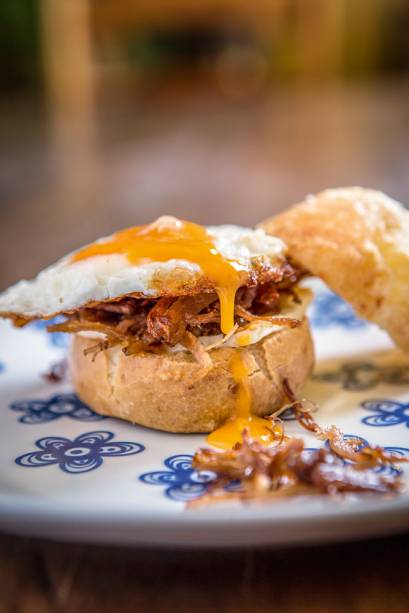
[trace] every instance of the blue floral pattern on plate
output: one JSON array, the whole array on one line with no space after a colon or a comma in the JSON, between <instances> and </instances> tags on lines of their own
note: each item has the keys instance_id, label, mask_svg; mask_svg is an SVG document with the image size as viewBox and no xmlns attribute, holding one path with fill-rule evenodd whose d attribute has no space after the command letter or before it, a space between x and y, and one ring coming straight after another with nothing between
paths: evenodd
<instances>
[{"instance_id":1,"label":"blue floral pattern on plate","mask_svg":"<svg viewBox=\"0 0 409 613\"><path fill-rule=\"evenodd\" d=\"M46 333L49 344L54 347L62 349L66 349L69 344L69 334L60 332L55 332L51 333L47 332L47 326L52 324L61 323L65 319L62 317L56 317L48 321L40 320L35 321L30 325L35 329Z\"/></svg>"},{"instance_id":2,"label":"blue floral pattern on plate","mask_svg":"<svg viewBox=\"0 0 409 613\"><path fill-rule=\"evenodd\" d=\"M103 459L107 457L126 456L137 454L143 451L145 447L139 443L124 441L113 441L114 433L107 431L95 431L85 433L72 440L64 437L45 437L36 441L37 450L27 453L16 458L15 463L23 467L40 467L56 465L63 471L70 474L78 474L92 471L102 465Z\"/></svg>"},{"instance_id":3,"label":"blue floral pattern on plate","mask_svg":"<svg viewBox=\"0 0 409 613\"><path fill-rule=\"evenodd\" d=\"M33 425L53 421L62 417L68 417L75 420L90 422L99 421L107 418L98 414L93 411L73 393L52 395L49 399L43 400L38 399L18 401L14 402L10 405L10 409L24 414L18 420L20 423Z\"/></svg>"},{"instance_id":4,"label":"blue floral pattern on plate","mask_svg":"<svg viewBox=\"0 0 409 613\"><path fill-rule=\"evenodd\" d=\"M336 326L347 329L354 329L366 327L367 323L356 316L351 306L334 293L326 289L320 289L316 294L309 310L310 319L312 326L318 329Z\"/></svg>"},{"instance_id":5,"label":"blue floral pattern on plate","mask_svg":"<svg viewBox=\"0 0 409 613\"><path fill-rule=\"evenodd\" d=\"M347 390L360 391L370 389L381 383L396 385L409 385L409 365L380 366L369 362L352 362L342 364L335 370L318 373L313 375L314 380L325 382L333 382L340 383L343 389Z\"/></svg>"},{"instance_id":6,"label":"blue floral pattern on plate","mask_svg":"<svg viewBox=\"0 0 409 613\"><path fill-rule=\"evenodd\" d=\"M379 399L363 401L361 405L364 409L374 413L361 419L362 423L375 427L385 427L399 425L405 425L409 429L409 402L401 402L396 400Z\"/></svg>"},{"instance_id":7,"label":"blue floral pattern on plate","mask_svg":"<svg viewBox=\"0 0 409 613\"><path fill-rule=\"evenodd\" d=\"M198 472L192 468L192 462L193 456L188 454L169 456L164 462L164 464L167 470L148 472L139 476L139 480L150 485L158 485L166 487L164 494L173 501L185 502L196 498L205 493L209 485L215 478L215 473L208 471L204 471Z\"/></svg>"}]
</instances>

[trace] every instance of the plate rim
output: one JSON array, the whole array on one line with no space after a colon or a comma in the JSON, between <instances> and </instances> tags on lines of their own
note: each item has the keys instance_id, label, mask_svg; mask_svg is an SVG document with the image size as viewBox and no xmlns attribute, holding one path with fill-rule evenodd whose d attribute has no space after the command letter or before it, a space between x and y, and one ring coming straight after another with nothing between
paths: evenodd
<instances>
[{"instance_id":1,"label":"plate rim","mask_svg":"<svg viewBox=\"0 0 409 613\"><path fill-rule=\"evenodd\" d=\"M211 547L270 546L295 545L305 543L331 542L347 538L365 538L403 532L409 528L409 500L407 496L385 500L361 499L350 504L337 501L327 501L322 497L318 497L311 503L318 506L318 511L309 513L309 500L306 507L277 502L248 507L219 504L215 507L207 507L170 513L158 508L156 514L136 507L112 510L88 505L77 507L55 502L34 501L28 496L0 494L0 525L5 532L63 540L94 543L163 546ZM272 503L276 514L271 515ZM305 508L305 513L300 512L300 508Z\"/></svg>"}]
</instances>

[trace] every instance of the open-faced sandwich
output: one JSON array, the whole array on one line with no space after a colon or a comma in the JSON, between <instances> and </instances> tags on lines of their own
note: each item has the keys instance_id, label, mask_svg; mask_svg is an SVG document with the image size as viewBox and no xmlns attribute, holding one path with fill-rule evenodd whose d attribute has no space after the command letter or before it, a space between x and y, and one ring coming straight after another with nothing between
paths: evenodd
<instances>
[{"instance_id":1,"label":"open-faced sandwich","mask_svg":"<svg viewBox=\"0 0 409 613\"><path fill-rule=\"evenodd\" d=\"M242 430L248 427L252 436L267 441L272 435L269 422L261 418L282 406L286 398L283 381L296 393L300 391L313 365L313 349L305 312L311 292L298 286L303 270L288 263L285 243L260 229L252 230L234 226L204 227L170 217L163 217L149 225L126 229L77 251L42 272L32 281L21 281L0 296L0 316L11 318L17 326L35 319L49 319L62 315L63 322L50 325L49 330L73 333L69 360L72 381L79 396L97 412L169 432L213 432L211 442L228 448L240 439Z\"/></svg>"},{"instance_id":2,"label":"open-faced sandwich","mask_svg":"<svg viewBox=\"0 0 409 613\"><path fill-rule=\"evenodd\" d=\"M207 441L228 451L198 450L192 465L216 473L213 493L225 495L224 487L227 481L239 480L246 498L304 493L370 492L393 493L401 488L399 477L385 477L369 469L405 460L379 447L363 446L361 438L345 438L337 427L321 428L298 395L313 366L313 347L305 312L312 294L299 283L305 275L316 275L352 304L359 314L385 328L400 347L409 351L409 211L380 192L355 188L324 191L252 230L235 226L205 227L166 216L148 225L126 229L76 251L40 273L34 280L19 282L0 295L0 314L21 327L35 319L51 320L59 315L58 323L50 322L48 330L72 333L69 361L72 381L79 396L97 412L168 432L211 432ZM289 406L300 425L328 446L307 454L302 439L289 439L274 414Z\"/></svg>"}]
</instances>

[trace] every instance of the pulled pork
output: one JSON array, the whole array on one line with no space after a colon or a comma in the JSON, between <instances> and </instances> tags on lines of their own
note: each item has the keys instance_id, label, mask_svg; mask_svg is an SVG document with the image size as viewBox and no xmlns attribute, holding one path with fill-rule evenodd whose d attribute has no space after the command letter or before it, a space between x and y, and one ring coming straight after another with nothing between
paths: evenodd
<instances>
[{"instance_id":1,"label":"pulled pork","mask_svg":"<svg viewBox=\"0 0 409 613\"><path fill-rule=\"evenodd\" d=\"M395 464L408 462L407 458L389 452L379 446L371 446L357 437L347 437L334 425L324 429L317 423L312 414L313 403L296 399L288 383L283 381L290 404L282 408L292 410L299 424L321 441L326 441L326 448L306 449L302 439L286 437L281 420L276 416L270 416L272 426L282 430L277 444L269 447L251 438L247 429L242 432L242 442L237 444L230 450L222 452L206 448L198 449L191 464L197 471L211 471L216 475L204 495L190 504L192 506L229 499L255 500L275 498L306 494L321 494L329 495L349 493L397 494L402 490L403 484ZM391 467L395 469L384 475L384 467Z\"/></svg>"},{"instance_id":2,"label":"pulled pork","mask_svg":"<svg viewBox=\"0 0 409 613\"><path fill-rule=\"evenodd\" d=\"M269 499L308 494L333 494L350 492L386 494L398 492L403 484L397 476L386 476L369 469L364 469L358 465L345 463L331 451L324 449L310 450L305 448L303 440L298 438L288 439L276 446L270 447L251 439L246 429L242 434L243 440L232 449L224 452L207 449L198 449L193 460L193 467L199 471L210 471L215 473L215 479L211 482L207 491L202 497L194 501L190 506L206 503L232 499L251 500ZM229 491L229 484L239 481L239 487Z\"/></svg>"},{"instance_id":3,"label":"pulled pork","mask_svg":"<svg viewBox=\"0 0 409 613\"><path fill-rule=\"evenodd\" d=\"M360 453L352 453L348 462L332 449L306 449L302 439L284 437L282 441L275 446L269 447L250 438L248 431L244 430L242 434L242 442L235 445L233 449L222 452L204 448L197 451L193 459L193 468L199 471L212 471L216 476L209 486L207 492L201 497L188 504L192 506L235 499L246 501L270 499L301 495L321 494L330 495L350 493L395 494L402 490L403 485L397 470L386 476L380 472L372 470L373 466L382 466L408 461L403 458L380 452L380 448L365 446ZM340 434L344 442L343 446L352 450L354 445Z\"/></svg>"},{"instance_id":4,"label":"pulled pork","mask_svg":"<svg viewBox=\"0 0 409 613\"><path fill-rule=\"evenodd\" d=\"M220 335L220 305L216 293L210 291L192 295L173 297L163 297L155 299L137 298L130 295L116 301L97 303L91 306L81 308L71 314L67 314L64 322L47 326L50 332L69 332L74 333L84 331L97 332L106 336L87 351L94 354L114 345L121 344L125 353L129 355L143 350L157 352L165 345L171 346L181 344L191 351L196 358L200 353L197 340L199 336ZM275 323L292 327L299 324L297 320L279 316L280 302L285 295L290 295L297 302L297 297L292 288L301 276L301 272L290 265L286 264L280 268L265 269L251 278L248 284L237 291L235 306L235 322L238 327L247 325L251 321L258 319L268 320L274 318Z\"/></svg>"}]
</instances>

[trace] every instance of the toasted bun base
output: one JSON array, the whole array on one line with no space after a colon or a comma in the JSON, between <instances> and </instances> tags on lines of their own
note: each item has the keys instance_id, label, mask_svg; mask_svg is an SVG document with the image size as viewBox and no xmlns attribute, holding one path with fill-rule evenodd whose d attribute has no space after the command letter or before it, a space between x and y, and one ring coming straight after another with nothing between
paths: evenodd
<instances>
[{"instance_id":1,"label":"toasted bun base","mask_svg":"<svg viewBox=\"0 0 409 613\"><path fill-rule=\"evenodd\" d=\"M168 355L144 354L126 357L119 347L100 352L94 361L82 352L96 342L75 334L70 351L70 365L72 379L79 397L98 413L123 419L152 428L172 432L211 432L235 413L237 388L230 369L233 352L242 351L248 368L253 413L262 416L270 413L282 405L285 398L282 380L287 379L291 388L295 393L299 392L312 368L314 359L312 342L307 320L294 329L286 328L263 339L256 344L239 349L221 348L210 351L213 363L211 370L205 370L185 351Z\"/></svg>"},{"instance_id":2,"label":"toasted bun base","mask_svg":"<svg viewBox=\"0 0 409 613\"><path fill-rule=\"evenodd\" d=\"M337 293L350 303L358 314L384 328L402 349L409 352L409 213L402 205L380 192L357 187L327 190L314 196L308 196L305 201L280 215L265 221L260 225L264 230L283 239L287 243L289 256L309 271L322 279Z\"/></svg>"}]
</instances>

